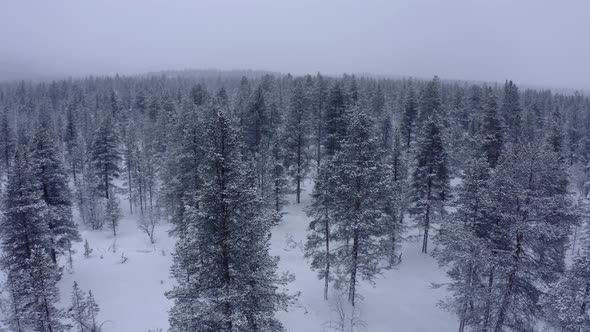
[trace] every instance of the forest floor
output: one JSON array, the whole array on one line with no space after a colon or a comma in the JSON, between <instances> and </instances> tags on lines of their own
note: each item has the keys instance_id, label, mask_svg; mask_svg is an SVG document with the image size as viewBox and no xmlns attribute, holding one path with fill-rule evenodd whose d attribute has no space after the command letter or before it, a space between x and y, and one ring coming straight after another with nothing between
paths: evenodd
<instances>
[{"instance_id":1,"label":"forest floor","mask_svg":"<svg viewBox=\"0 0 590 332\"><path fill-rule=\"evenodd\" d=\"M147 235L137 227L137 215L129 213L128 201L121 197L122 218L116 241L110 231L82 231L82 238L88 241L94 253L88 258L84 257L83 241L75 244L73 270L65 272L60 282L61 300L64 307L70 304L70 295L73 282L77 281L82 290L92 290L101 309L99 320L104 323L102 332L127 332L168 331L168 311L172 303L165 296L165 292L171 289L173 284L170 274L175 238L168 236L169 224L158 225L156 229L156 244L151 244ZM437 304L446 294L444 287L434 289L431 284L441 284L449 281L432 256L420 253L421 244L417 241L405 241L401 247L402 263L375 279L375 286L363 281L358 288L362 299L357 305L358 324L354 331L386 332L396 331L409 332L456 331L458 324L455 315L440 308ZM338 296L338 291L331 288L330 300L323 301L324 283L310 267L309 262L304 258L303 249L309 222L304 210L308 202L312 183L308 183L300 204L294 204L294 196L290 195L282 222L273 229L271 254L280 256L280 271L290 271L297 278L288 286L292 293L301 292L296 305L277 315L288 331L322 332L338 331L335 327L341 320L337 309L342 303L347 311L345 297ZM410 238L418 233L417 229L411 227L405 237Z\"/></svg>"}]
</instances>

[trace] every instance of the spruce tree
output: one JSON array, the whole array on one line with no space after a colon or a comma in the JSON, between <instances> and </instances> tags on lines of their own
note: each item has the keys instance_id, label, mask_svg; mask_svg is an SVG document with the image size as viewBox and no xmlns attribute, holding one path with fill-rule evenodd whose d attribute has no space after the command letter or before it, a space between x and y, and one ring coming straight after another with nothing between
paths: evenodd
<instances>
[{"instance_id":1,"label":"spruce tree","mask_svg":"<svg viewBox=\"0 0 590 332\"><path fill-rule=\"evenodd\" d=\"M210 122L207 132L204 178L204 186L200 199L199 210L192 209L187 215L187 235L179 239L174 257L172 272L178 283L167 296L175 302L169 316L171 331L283 331L282 325L274 316L275 311L285 309L291 298L278 289L289 281L286 277L277 275L278 258L269 255L269 238L272 221L263 211L262 203L257 194L252 173L244 168L237 133L223 113L218 113Z\"/></svg>"}]
</instances>

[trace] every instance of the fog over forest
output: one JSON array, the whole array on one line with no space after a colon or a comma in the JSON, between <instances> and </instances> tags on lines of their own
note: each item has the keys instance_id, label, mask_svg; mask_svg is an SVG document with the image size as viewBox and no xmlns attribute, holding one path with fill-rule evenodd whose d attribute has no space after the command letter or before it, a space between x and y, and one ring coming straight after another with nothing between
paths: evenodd
<instances>
[{"instance_id":1,"label":"fog over forest","mask_svg":"<svg viewBox=\"0 0 590 332\"><path fill-rule=\"evenodd\" d=\"M583 0L543 1L472 1L468 0L442 1L431 0L401 1L370 0L366 1L316 1L310 0L292 1L250 0L198 1L182 0L169 2L132 0L124 1L2 1L0 17L0 78L10 75L19 78L34 75L41 77L66 75L132 73L170 69L256 69L303 74L319 72L326 74L353 73L431 77L435 74L445 78L484 81L503 81L509 78L524 84L564 88L590 89L590 70L587 65L590 54L590 46L583 38L590 30L587 14L590 10L590 3Z\"/></svg>"},{"instance_id":2,"label":"fog over forest","mask_svg":"<svg viewBox=\"0 0 590 332\"><path fill-rule=\"evenodd\" d=\"M584 38L590 30L589 1L370 0L366 1L200 0L0 1L0 332L394 332L590 332L590 46Z\"/></svg>"}]
</instances>

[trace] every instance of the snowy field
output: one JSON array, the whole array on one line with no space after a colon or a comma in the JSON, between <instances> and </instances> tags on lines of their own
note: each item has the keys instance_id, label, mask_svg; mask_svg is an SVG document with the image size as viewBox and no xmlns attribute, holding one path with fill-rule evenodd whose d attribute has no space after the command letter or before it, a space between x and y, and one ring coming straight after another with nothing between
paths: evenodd
<instances>
[{"instance_id":1,"label":"snowy field","mask_svg":"<svg viewBox=\"0 0 590 332\"><path fill-rule=\"evenodd\" d=\"M82 238L88 240L93 252L90 258L83 257L83 242L75 244L74 271L65 272L60 282L61 300L64 306L69 305L72 282L77 281L83 290L92 290L101 308L100 320L104 321L103 332L129 332L166 331L168 327L168 310L172 304L163 294L172 288L172 280L169 275L175 239L167 235L168 225L159 225L156 232L156 244L152 245L146 235L137 228L136 217L129 214L128 202L121 197L121 207L125 217L121 221L116 243L110 231L82 231ZM402 263L377 279L375 287L366 283L361 284L358 291L364 298L357 306L362 320L366 324L357 331L383 332L400 331L406 332L456 331L458 324L455 316L439 308L436 303L446 295L443 288L433 289L430 283L445 283L447 279L432 257L420 253L420 243L406 242L402 248ZM280 256L280 270L295 273L296 279L289 287L292 292L301 292L297 305L284 312L277 313L287 331L333 331L329 323L339 320L334 308L338 292L331 289L331 301L323 301L323 283L309 267L302 250L309 221L303 209L309 202L310 183L308 184L301 205L294 204L294 197L288 197L292 203L285 208L286 213L281 224L274 228L272 238L272 254ZM124 264L122 256L128 258Z\"/></svg>"}]
</instances>

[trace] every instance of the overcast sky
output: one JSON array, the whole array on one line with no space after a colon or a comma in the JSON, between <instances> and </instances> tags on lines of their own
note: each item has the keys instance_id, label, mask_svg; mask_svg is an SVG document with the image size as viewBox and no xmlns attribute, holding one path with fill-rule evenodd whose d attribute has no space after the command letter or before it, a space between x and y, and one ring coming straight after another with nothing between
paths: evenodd
<instances>
[{"instance_id":1,"label":"overcast sky","mask_svg":"<svg viewBox=\"0 0 590 332\"><path fill-rule=\"evenodd\" d=\"M321 72L331 74L347 72L428 77L437 74L442 78L499 81L509 78L521 83L558 87L590 88L590 0L480 0L291 0L192 0L150 1L146 0L66 1L0 0L0 63L27 67L29 71L54 74L107 73L133 73L166 69L198 68L239 69L263 69L297 74Z\"/></svg>"}]
</instances>

